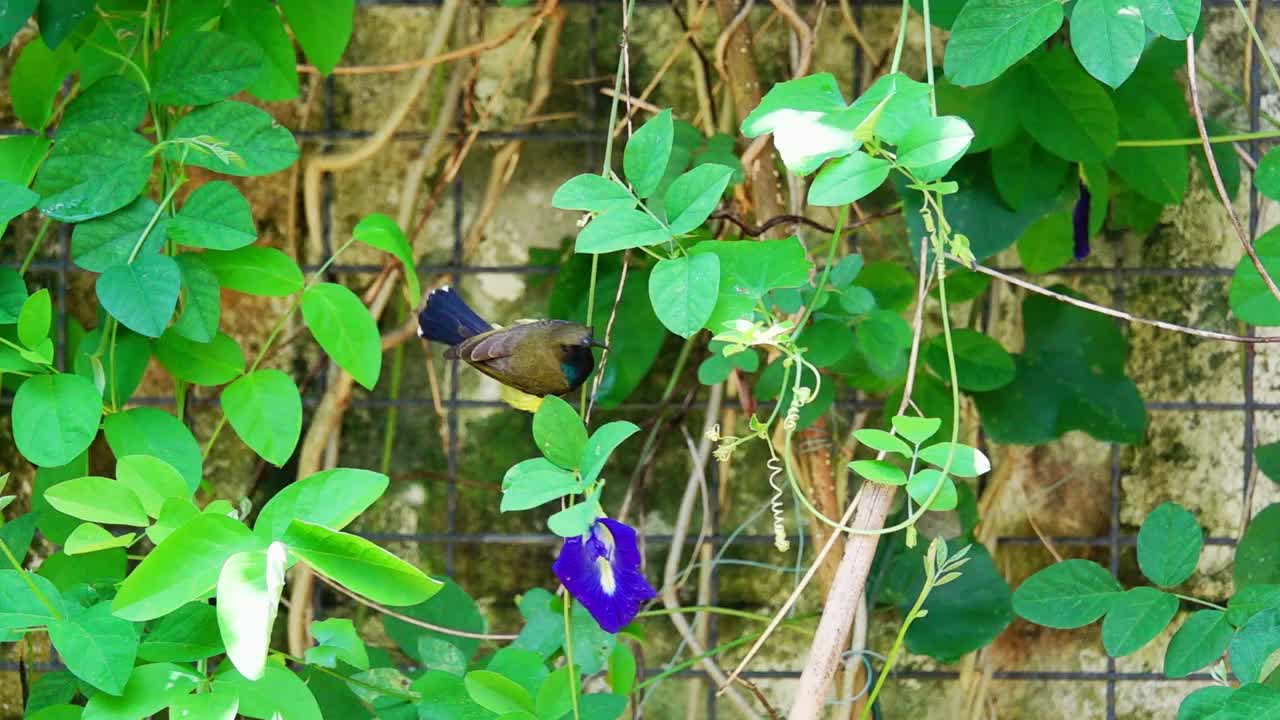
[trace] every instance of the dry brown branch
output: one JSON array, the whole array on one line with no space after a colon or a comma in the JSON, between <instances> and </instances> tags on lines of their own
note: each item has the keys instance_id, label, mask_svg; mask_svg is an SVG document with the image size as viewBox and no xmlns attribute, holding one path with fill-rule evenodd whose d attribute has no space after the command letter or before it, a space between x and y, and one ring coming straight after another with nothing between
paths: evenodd
<instances>
[{"instance_id":1,"label":"dry brown branch","mask_svg":"<svg viewBox=\"0 0 1280 720\"><path fill-rule=\"evenodd\" d=\"M1253 245L1252 239L1246 231L1238 217L1223 183L1216 159L1213 154L1198 94L1194 36L1188 36L1186 41L1188 69L1188 86L1193 112L1203 149L1204 155L1220 199L1229 217L1243 248L1274 298L1280 302L1280 290L1261 261Z\"/></svg>"},{"instance_id":2,"label":"dry brown branch","mask_svg":"<svg viewBox=\"0 0 1280 720\"><path fill-rule=\"evenodd\" d=\"M788 23L795 34L798 47L798 56L794 62L792 77L797 78L807 75L811 62L814 40L813 31L788 0L771 0L776 10Z\"/></svg>"},{"instance_id":3,"label":"dry brown branch","mask_svg":"<svg viewBox=\"0 0 1280 720\"><path fill-rule=\"evenodd\" d=\"M615 125L612 132L616 138L633 118L635 108L653 112L661 111L655 106L647 102L648 98L657 87L661 80L686 48L695 49L694 38L700 27L701 19L711 0L701 0L697 10L682 38L673 45L647 85L638 97L630 102L626 112ZM612 97L612 88L604 88L601 92ZM702 70L695 56L694 66Z\"/></svg>"},{"instance_id":4,"label":"dry brown branch","mask_svg":"<svg viewBox=\"0 0 1280 720\"><path fill-rule=\"evenodd\" d=\"M397 619L414 626L452 636L472 639L498 641L510 641L515 639L519 636L514 634L480 633L467 631L450 628L430 623L396 611L369 600L351 591L323 575L318 575L322 582L334 590L360 604L370 608L380 613Z\"/></svg>"},{"instance_id":5,"label":"dry brown branch","mask_svg":"<svg viewBox=\"0 0 1280 720\"><path fill-rule=\"evenodd\" d=\"M625 96L621 93L615 93L612 88L602 87L598 91L609 98L617 97L624 100L630 105L650 113L655 114L659 113L663 110L655 105L643 99ZM630 112L627 117L615 127L615 135L619 134L625 127L625 120L630 118Z\"/></svg>"}]
</instances>

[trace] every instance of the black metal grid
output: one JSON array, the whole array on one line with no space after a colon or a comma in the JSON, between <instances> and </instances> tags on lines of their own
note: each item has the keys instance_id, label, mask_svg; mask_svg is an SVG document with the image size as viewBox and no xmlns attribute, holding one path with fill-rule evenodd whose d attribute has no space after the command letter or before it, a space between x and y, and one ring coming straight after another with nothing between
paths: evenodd
<instances>
[{"instance_id":1,"label":"black metal grid","mask_svg":"<svg viewBox=\"0 0 1280 720\"><path fill-rule=\"evenodd\" d=\"M453 576L457 546L498 545L555 545L560 539L548 533L471 532L457 526L459 410L507 407L500 402L460 398L457 363L452 363L446 407L449 412L447 522L443 532L411 533L368 532L364 536L377 542L405 542L445 547L445 572ZM1244 411L1243 475L1246 495L1253 470L1252 450L1256 412L1280 410L1280 403L1257 403L1254 391L1254 346L1245 345L1244 402L1167 401L1146 403L1149 412ZM451 259L447 264L420 264L418 270L424 275L449 274L459 278L492 274L556 274L556 266L528 265L468 265L463 257L465 164L450 187L453 203ZM586 145L585 170L598 169L604 138L599 97L590 87L582 92L591 130L483 131L480 140L522 139L530 142ZM1120 519L1121 479L1124 473L1119 445L1110 446L1110 483L1109 522L1106 536L1061 536L1048 538L1059 546L1106 549L1111 573L1118 575L1122 552L1136 543L1136 536L1125 534ZM1108 657L1106 671L995 671L991 676L998 680L1045 682L1105 683L1107 720L1115 719L1117 686L1122 682L1158 682L1170 680L1160 673L1117 671L1115 660ZM1113 281L1113 305L1123 308L1128 281L1136 277L1229 278L1232 267L1117 267L1066 267L1057 275L1110 277ZM31 272L55 279L59 365L65 367L68 298L71 276L85 272L70 264L70 226L59 226L57 259L32 262ZM323 86L324 130L294 132L300 140L322 143L367 138L371 131L339 128L334 120L334 89L331 77ZM433 405L430 397L410 394L394 399L358 395L350 404L355 409L413 408L423 410ZM595 41L607 0L560 0L566 4L589 6L589 77L598 75ZM321 263L302 266L305 272L315 271L332 255L332 176L325 176ZM706 718L713 720L719 715L714 685L702 670L684 670L674 677L704 683ZM731 539L723 533L715 501L718 478L713 471L710 484L712 534L704 540L718 550ZM379 273L381 266L334 263L327 270L335 279ZM960 676L955 671L899 670L894 677L924 680L954 680ZM800 667L774 670L747 670L742 676L753 679L798 679ZM441 0L358 0L364 6L438 6ZM731 540L746 546L772 545L773 535L741 534ZM842 410L879 409L882 404L854 397L837 403ZM1250 187L1249 228L1255 234L1260 217L1258 192ZM1029 546L1043 543L1037 536L999 537L1000 546ZM896 0L854 0L854 12L860 21L864 7L897 5ZM173 406L174 397L133 397L132 404ZM1255 92L1249 110L1250 130L1258 130L1260 118L1259 93ZM425 132L396 132L393 142L420 142L427 137ZM658 406L651 403L624 403L617 411L654 410ZM647 544L669 547L673 538L668 535L647 535ZM1255 51L1250 69L1254 88L1260 87L1260 65ZM650 12L669 5L667 0L635 0ZM1234 537L1208 537L1206 545L1234 546ZM853 74L857 79L863 59L858 47L854 47ZM710 616L710 646L717 645L717 617ZM713 570L712 603L720 591L718 570ZM1204 6L1230 6L1233 0L1205 0ZM0 128L0 136L27 133L21 128ZM31 668L45 671L59 667L58 663L36 663ZM1259 142L1249 142L1249 156L1259 158ZM14 672L18 666L0 662L0 672ZM307 394L303 404L314 408L319 399ZM1210 680L1203 673L1178 680ZM0 405L11 405L11 397L4 397ZM692 547L696 539L687 537L685 544Z\"/></svg>"}]
</instances>

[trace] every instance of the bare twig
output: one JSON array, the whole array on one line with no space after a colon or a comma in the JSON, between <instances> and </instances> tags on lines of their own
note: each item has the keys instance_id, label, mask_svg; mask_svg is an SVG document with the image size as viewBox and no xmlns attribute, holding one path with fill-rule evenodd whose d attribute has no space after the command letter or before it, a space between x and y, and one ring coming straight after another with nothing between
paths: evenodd
<instances>
[{"instance_id":1,"label":"bare twig","mask_svg":"<svg viewBox=\"0 0 1280 720\"><path fill-rule=\"evenodd\" d=\"M736 212L730 211L714 212L709 219L714 220L720 219L727 220L740 228L744 235L755 237L765 234L771 229L781 224L799 224L808 226L828 234L834 232L834 228L807 217L788 214L771 217L758 226L752 225L740 217ZM846 225L843 232L849 233L879 220L897 215L902 212L901 207L896 207L875 214L869 215Z\"/></svg>"},{"instance_id":2,"label":"bare twig","mask_svg":"<svg viewBox=\"0 0 1280 720\"><path fill-rule=\"evenodd\" d=\"M619 97L632 106L653 114L661 113L662 109L655 105L643 99L629 96L622 98L620 93L615 93L612 88L606 87L601 87L598 92L608 97ZM626 126L620 121L615 134L621 131Z\"/></svg>"},{"instance_id":3,"label":"bare twig","mask_svg":"<svg viewBox=\"0 0 1280 720\"><path fill-rule=\"evenodd\" d=\"M788 0L771 0L776 10L790 25L797 38L798 54L793 70L792 77L797 78L807 75L811 62L814 40L813 31L805 21L795 10Z\"/></svg>"},{"instance_id":4,"label":"bare twig","mask_svg":"<svg viewBox=\"0 0 1280 720\"><path fill-rule=\"evenodd\" d=\"M1264 266L1255 249L1251 238L1244 228L1235 212L1231 199L1226 190L1210 143L1198 94L1194 35L1189 35L1186 41L1188 69L1188 87L1194 116L1203 147L1204 155L1220 199L1226 210L1242 246L1273 297L1280 302L1280 290Z\"/></svg>"}]
</instances>

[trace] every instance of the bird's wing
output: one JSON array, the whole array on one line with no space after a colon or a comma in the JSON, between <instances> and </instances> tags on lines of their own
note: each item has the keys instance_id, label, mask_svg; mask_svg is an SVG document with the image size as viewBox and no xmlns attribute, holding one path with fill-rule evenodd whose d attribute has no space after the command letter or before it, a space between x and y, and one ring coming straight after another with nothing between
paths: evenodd
<instances>
[{"instance_id":1,"label":"bird's wing","mask_svg":"<svg viewBox=\"0 0 1280 720\"><path fill-rule=\"evenodd\" d=\"M457 356L469 362L475 363L486 362L500 358L511 356L515 351L524 333L519 331L522 326L516 326L503 330L498 330L480 335L466 341L456 346Z\"/></svg>"}]
</instances>

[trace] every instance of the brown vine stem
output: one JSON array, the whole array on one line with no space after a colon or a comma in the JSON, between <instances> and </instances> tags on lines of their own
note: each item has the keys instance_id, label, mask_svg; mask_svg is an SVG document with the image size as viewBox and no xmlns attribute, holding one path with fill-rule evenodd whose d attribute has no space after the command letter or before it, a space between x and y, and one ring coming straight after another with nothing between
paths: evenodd
<instances>
[{"instance_id":1,"label":"brown vine stem","mask_svg":"<svg viewBox=\"0 0 1280 720\"><path fill-rule=\"evenodd\" d=\"M1204 155L1220 199L1229 217L1243 248L1274 298L1280 302L1280 290L1264 266L1255 249L1252 241L1236 214L1229 195L1222 180L1217 162L1213 155L1199 98L1196 65L1194 36L1188 36L1186 41L1188 69L1188 87L1194 116L1203 148Z\"/></svg>"},{"instance_id":2,"label":"brown vine stem","mask_svg":"<svg viewBox=\"0 0 1280 720\"><path fill-rule=\"evenodd\" d=\"M634 111L637 108L651 112L657 112L661 110L647 101L661 80L686 48L695 50L694 39L701 26L701 18L710 4L710 0L701 0L699 6L682 38L674 44L638 98L632 99L626 113L615 125L612 130L614 137L619 136L625 126L633 119ZM607 95L612 96L611 88L605 88L601 90ZM698 60L696 55L693 61L698 66Z\"/></svg>"},{"instance_id":3,"label":"brown vine stem","mask_svg":"<svg viewBox=\"0 0 1280 720\"><path fill-rule=\"evenodd\" d=\"M814 37L812 29L798 13L788 0L771 0L776 10L788 23L796 35L799 47L798 60L795 65L792 77L797 78L807 74L810 66L814 44Z\"/></svg>"},{"instance_id":4,"label":"brown vine stem","mask_svg":"<svg viewBox=\"0 0 1280 720\"><path fill-rule=\"evenodd\" d=\"M323 575L318 575L322 582L343 595L362 605L416 627L437 632L451 636L490 641L510 641L516 639L519 635L511 634L487 633L470 632L442 626L426 622L383 606L353 592Z\"/></svg>"},{"instance_id":5,"label":"brown vine stem","mask_svg":"<svg viewBox=\"0 0 1280 720\"><path fill-rule=\"evenodd\" d=\"M971 270L996 278L1008 283L1077 307L1133 323L1147 325L1161 329L1213 340L1246 344L1259 344L1280 343L1280 336L1259 337L1238 335L1207 330L1136 316L1126 312L1080 299L1048 289L1017 277L975 263L967 266ZM947 258L957 262L961 261L948 253Z\"/></svg>"}]
</instances>

